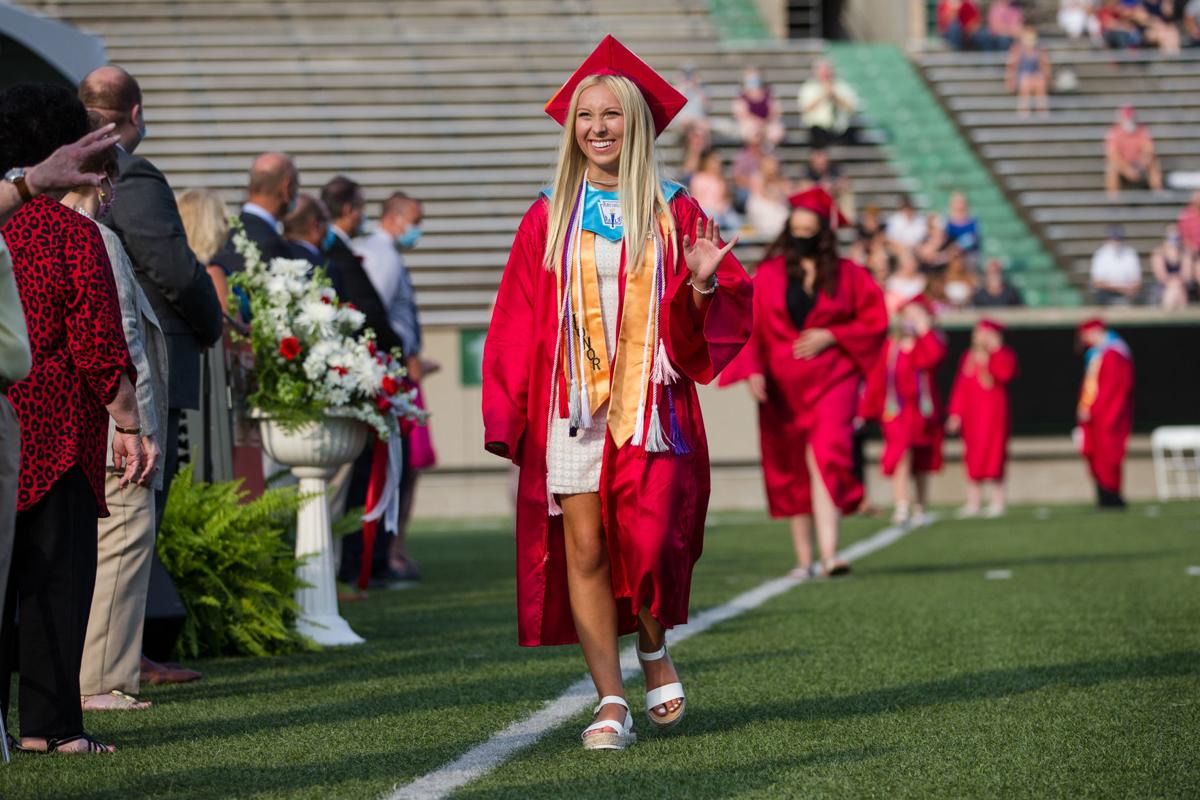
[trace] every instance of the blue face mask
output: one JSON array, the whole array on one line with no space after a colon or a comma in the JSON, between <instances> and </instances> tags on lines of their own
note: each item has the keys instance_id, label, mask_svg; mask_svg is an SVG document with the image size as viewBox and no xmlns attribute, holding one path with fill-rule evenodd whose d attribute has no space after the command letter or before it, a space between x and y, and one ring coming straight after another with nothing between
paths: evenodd
<instances>
[{"instance_id":1,"label":"blue face mask","mask_svg":"<svg viewBox=\"0 0 1200 800\"><path fill-rule=\"evenodd\" d=\"M325 236L322 243L322 249L328 250L333 244L336 241L337 237L331 226Z\"/></svg>"},{"instance_id":2,"label":"blue face mask","mask_svg":"<svg viewBox=\"0 0 1200 800\"><path fill-rule=\"evenodd\" d=\"M422 230L419 225L410 225L404 233L397 237L395 241L397 246L404 249L410 249L414 247L422 236Z\"/></svg>"},{"instance_id":3,"label":"blue face mask","mask_svg":"<svg viewBox=\"0 0 1200 800\"><path fill-rule=\"evenodd\" d=\"M138 130L139 136L139 144L145 140L147 136L147 126L144 119L144 115L143 113L142 118L139 122Z\"/></svg>"}]
</instances>

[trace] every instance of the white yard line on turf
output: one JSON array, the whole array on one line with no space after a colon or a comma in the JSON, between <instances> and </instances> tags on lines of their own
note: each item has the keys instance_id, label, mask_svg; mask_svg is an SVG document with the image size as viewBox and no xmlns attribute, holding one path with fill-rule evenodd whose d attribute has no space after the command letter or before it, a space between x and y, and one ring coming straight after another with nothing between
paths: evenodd
<instances>
[{"instance_id":1,"label":"white yard line on turf","mask_svg":"<svg viewBox=\"0 0 1200 800\"><path fill-rule=\"evenodd\" d=\"M539 711L514 723L453 761L428 774L395 789L385 800L438 800L493 770L522 749L537 742L552 730L581 713L595 702L595 690L589 677L585 676ZM688 624L677 627L670 632L669 642L677 644L716 625L754 609L802 583L784 576L768 581L734 598L728 602L695 615ZM844 561L851 562L883 549L905 536L910 528L893 525L844 549L839 555ZM630 679L640 668L632 645L622 653L621 662L624 680Z\"/></svg>"}]
</instances>

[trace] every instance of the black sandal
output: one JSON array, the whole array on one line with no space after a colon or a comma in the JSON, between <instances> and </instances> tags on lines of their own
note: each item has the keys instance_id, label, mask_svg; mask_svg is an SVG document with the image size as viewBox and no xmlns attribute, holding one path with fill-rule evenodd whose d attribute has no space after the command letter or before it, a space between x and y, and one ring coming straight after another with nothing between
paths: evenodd
<instances>
[{"instance_id":1,"label":"black sandal","mask_svg":"<svg viewBox=\"0 0 1200 800\"><path fill-rule=\"evenodd\" d=\"M115 751L109 749L109 746L102 743L85 733L81 733L76 735L63 738L53 738L47 739L47 748L46 753L59 753L61 747L81 740L86 741L87 747L82 750L63 752L68 755L83 754L111 754ZM40 751L26 751L30 752L42 752Z\"/></svg>"}]
</instances>

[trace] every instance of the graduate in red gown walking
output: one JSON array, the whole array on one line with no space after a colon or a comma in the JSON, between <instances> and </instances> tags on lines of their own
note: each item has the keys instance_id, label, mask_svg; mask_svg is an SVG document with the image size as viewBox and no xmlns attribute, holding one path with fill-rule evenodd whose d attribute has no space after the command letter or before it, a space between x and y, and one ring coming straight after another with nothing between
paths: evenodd
<instances>
[{"instance_id":1,"label":"graduate in red gown walking","mask_svg":"<svg viewBox=\"0 0 1200 800\"><path fill-rule=\"evenodd\" d=\"M1004 326L995 320L983 318L974 326L970 348L961 357L950 397L946 430L953 435L961 433L968 481L966 502L957 515L963 519L981 514L983 483L990 483L992 495L985 515L992 518L1002 516L1006 507L1004 481L1011 424L1009 385L1018 372L1015 352L1003 342Z\"/></svg>"},{"instance_id":2,"label":"graduate in red gown walking","mask_svg":"<svg viewBox=\"0 0 1200 800\"><path fill-rule=\"evenodd\" d=\"M519 642L526 646L580 643L600 700L594 722L582 734L585 749L622 749L636 738L622 684L617 637L635 632L647 684L646 713L653 726L672 727L685 711L684 691L665 647L665 630L687 621L692 568L700 553L710 487L708 453L695 383L708 383L735 357L751 333L752 285L742 269L712 223L680 186L661 180L655 165L654 142L686 99L614 38L608 36L549 102L545 110L564 127L554 185L535 200L519 227L501 283L485 345L483 371L483 412L486 449L520 466L516 523Z\"/></svg>"},{"instance_id":3,"label":"graduate in red gown walking","mask_svg":"<svg viewBox=\"0 0 1200 800\"><path fill-rule=\"evenodd\" d=\"M786 228L768 250L754 277L754 333L738 358L721 376L722 386L745 379L759 409L760 444L766 492L772 517L790 517L797 564L791 575L799 580L818 574L813 561L812 530L815 524L821 559L821 571L832 576L848 573L850 567L836 558L840 515L855 511L863 499L863 486L855 475L852 452L853 424L861 385L876 365L887 331L887 314L882 293L865 268L837 254L836 226L849 224L825 189L813 188L789 198L793 209Z\"/></svg>"},{"instance_id":4,"label":"graduate in red gown walking","mask_svg":"<svg viewBox=\"0 0 1200 800\"><path fill-rule=\"evenodd\" d=\"M1097 490L1098 507L1121 509L1126 506L1121 493L1123 461L1133 422L1134 367L1130 350L1125 342L1100 319L1090 319L1080 325L1077 334L1080 344L1085 347L1085 370L1077 408L1077 437Z\"/></svg>"},{"instance_id":5,"label":"graduate in red gown walking","mask_svg":"<svg viewBox=\"0 0 1200 800\"><path fill-rule=\"evenodd\" d=\"M943 455L943 407L935 376L948 353L944 337L935 327L932 307L923 295L918 295L901 306L893 316L890 334L863 398L863 419L880 419L884 442L882 472L892 480L895 504L893 523L923 525L927 520L925 513L928 497L928 475L941 470ZM910 501L910 484L916 484L916 503Z\"/></svg>"}]
</instances>

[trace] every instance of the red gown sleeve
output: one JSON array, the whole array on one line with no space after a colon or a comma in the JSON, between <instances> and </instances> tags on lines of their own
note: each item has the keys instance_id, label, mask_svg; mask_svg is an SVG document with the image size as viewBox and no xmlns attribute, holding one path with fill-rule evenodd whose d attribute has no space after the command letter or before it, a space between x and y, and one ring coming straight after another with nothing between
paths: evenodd
<instances>
[{"instance_id":1,"label":"red gown sleeve","mask_svg":"<svg viewBox=\"0 0 1200 800\"><path fill-rule=\"evenodd\" d=\"M671 362L692 381L702 384L710 383L740 352L751 335L753 312L753 285L738 260L730 253L722 261L717 269L718 287L714 296L702 310L696 309L691 296L692 290L688 284L690 275L682 252L684 232L694 232L697 218L707 219L693 198L680 194L671 203L677 229L679 253L675 257L675 273L668 281L664 298L663 319L664 340Z\"/></svg>"},{"instance_id":2,"label":"red gown sleeve","mask_svg":"<svg viewBox=\"0 0 1200 800\"><path fill-rule=\"evenodd\" d=\"M766 326L765 294L759 285L759 278L763 273L761 267L752 280L754 290L751 334L746 344L729 365L720 373L718 381L720 386L728 386L746 379L755 374L765 374L767 360L766 353L767 342L764 333Z\"/></svg>"},{"instance_id":3,"label":"red gown sleeve","mask_svg":"<svg viewBox=\"0 0 1200 800\"><path fill-rule=\"evenodd\" d=\"M132 382L136 381L136 374L129 353L122 326L116 285L102 237L98 229L90 224L69 228L64 239L63 262L66 266L69 312L66 316L66 338L71 355L85 384L104 406L111 403L117 394L122 376L127 374Z\"/></svg>"},{"instance_id":4,"label":"red gown sleeve","mask_svg":"<svg viewBox=\"0 0 1200 800\"><path fill-rule=\"evenodd\" d=\"M1098 377L1098 387L1097 396L1091 410L1091 423L1096 429L1108 432L1115 432L1128 427L1132 421L1128 419L1130 403L1128 399L1132 391L1133 379L1132 361L1119 353L1109 352L1104 354Z\"/></svg>"},{"instance_id":5,"label":"red gown sleeve","mask_svg":"<svg viewBox=\"0 0 1200 800\"><path fill-rule=\"evenodd\" d=\"M912 362L915 368L927 371L935 371L946 357L948 350L944 337L937 330L931 330L916 339L912 354Z\"/></svg>"},{"instance_id":6,"label":"red gown sleeve","mask_svg":"<svg viewBox=\"0 0 1200 800\"><path fill-rule=\"evenodd\" d=\"M887 351L889 344L885 341L875 365L868 374L865 388L860 398L857 416L865 420L881 419L885 402L887 379Z\"/></svg>"},{"instance_id":7,"label":"red gown sleeve","mask_svg":"<svg viewBox=\"0 0 1200 800\"><path fill-rule=\"evenodd\" d=\"M525 215L518 229L501 281L484 345L482 373L482 404L486 450L506 458L515 459L525 427L535 324L533 308L534 298L533 291L535 270L541 270L546 236L546 203L540 197Z\"/></svg>"},{"instance_id":8,"label":"red gown sleeve","mask_svg":"<svg viewBox=\"0 0 1200 800\"><path fill-rule=\"evenodd\" d=\"M965 398L965 384L969 379L964 372L971 352L969 348L961 357L952 388L947 409L948 415L962 417L966 403Z\"/></svg>"},{"instance_id":9,"label":"red gown sleeve","mask_svg":"<svg viewBox=\"0 0 1200 800\"><path fill-rule=\"evenodd\" d=\"M988 367L988 371L997 385L1007 385L1016 377L1018 370L1017 361L1015 353L1010 347L1004 346L990 356Z\"/></svg>"},{"instance_id":10,"label":"red gown sleeve","mask_svg":"<svg viewBox=\"0 0 1200 800\"><path fill-rule=\"evenodd\" d=\"M852 359L863 375L869 375L880 355L888 327L888 315L882 292L865 269L851 262L843 261L841 268L851 270L852 277L849 284L853 293L853 317L850 321L828 327L840 348Z\"/></svg>"}]
</instances>

